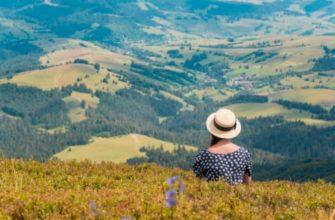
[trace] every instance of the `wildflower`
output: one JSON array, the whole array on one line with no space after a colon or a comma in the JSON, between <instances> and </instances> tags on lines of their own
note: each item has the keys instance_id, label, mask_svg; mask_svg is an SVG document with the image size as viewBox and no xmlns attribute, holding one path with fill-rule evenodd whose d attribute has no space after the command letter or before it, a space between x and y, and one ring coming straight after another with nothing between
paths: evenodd
<instances>
[{"instance_id":1,"label":"wildflower","mask_svg":"<svg viewBox=\"0 0 335 220\"><path fill-rule=\"evenodd\" d=\"M169 208L171 208L175 206L177 202L177 194L184 191L186 187L181 181L179 177L177 176L171 176L167 181L167 182L169 185L169 190L166 192L165 197L166 195L166 206ZM176 188L176 184L175 186L176 181L178 181L178 188Z\"/></svg>"},{"instance_id":2,"label":"wildflower","mask_svg":"<svg viewBox=\"0 0 335 220\"><path fill-rule=\"evenodd\" d=\"M169 208L173 208L171 207L175 206L176 202L176 197L177 193L174 189L170 189L170 190L166 192L166 206Z\"/></svg>"},{"instance_id":3,"label":"wildflower","mask_svg":"<svg viewBox=\"0 0 335 220\"><path fill-rule=\"evenodd\" d=\"M174 176L170 177L167 181L167 183L171 186L178 180L178 176Z\"/></svg>"}]
</instances>

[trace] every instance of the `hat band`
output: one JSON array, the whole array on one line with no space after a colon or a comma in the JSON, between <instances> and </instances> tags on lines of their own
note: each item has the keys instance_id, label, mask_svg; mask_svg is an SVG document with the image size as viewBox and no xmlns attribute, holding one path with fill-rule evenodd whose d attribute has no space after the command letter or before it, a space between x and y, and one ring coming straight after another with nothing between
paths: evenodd
<instances>
[{"instance_id":1,"label":"hat band","mask_svg":"<svg viewBox=\"0 0 335 220\"><path fill-rule=\"evenodd\" d=\"M235 123L232 127L228 127L228 128L220 126L215 120L214 118L214 125L218 130L227 132L228 131L234 130L236 128L237 124L237 122L235 122Z\"/></svg>"}]
</instances>

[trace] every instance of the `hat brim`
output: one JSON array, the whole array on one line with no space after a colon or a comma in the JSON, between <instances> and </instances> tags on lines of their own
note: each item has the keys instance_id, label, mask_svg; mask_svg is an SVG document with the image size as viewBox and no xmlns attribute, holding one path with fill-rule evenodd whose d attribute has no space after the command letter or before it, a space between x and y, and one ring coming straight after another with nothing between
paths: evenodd
<instances>
[{"instance_id":1,"label":"hat brim","mask_svg":"<svg viewBox=\"0 0 335 220\"><path fill-rule=\"evenodd\" d=\"M236 137L240 134L241 130L241 124L239 120L237 118L236 121L236 128L229 131L222 131L216 128L216 127L214 124L215 114L217 113L213 113L207 118L206 125L208 131L215 136L221 138L228 139L232 139Z\"/></svg>"}]
</instances>

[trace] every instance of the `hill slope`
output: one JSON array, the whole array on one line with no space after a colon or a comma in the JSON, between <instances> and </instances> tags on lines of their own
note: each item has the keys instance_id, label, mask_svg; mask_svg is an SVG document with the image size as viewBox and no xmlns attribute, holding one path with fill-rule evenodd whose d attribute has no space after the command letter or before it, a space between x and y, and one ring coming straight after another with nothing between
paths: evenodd
<instances>
[{"instance_id":1,"label":"hill slope","mask_svg":"<svg viewBox=\"0 0 335 220\"><path fill-rule=\"evenodd\" d=\"M93 138L89 144L80 146L72 146L57 154L53 157L63 160L83 160L88 159L97 162L106 161L121 162L125 162L130 158L143 156L146 154L139 150L143 147L148 147L159 148L161 145L165 151L171 151L176 148L176 145L170 142L167 142L153 138L144 135L134 134L121 136L106 138L97 137ZM192 150L196 150L196 148L191 146L186 146L186 149Z\"/></svg>"},{"instance_id":2,"label":"hill slope","mask_svg":"<svg viewBox=\"0 0 335 220\"><path fill-rule=\"evenodd\" d=\"M152 165L131 166L108 163L97 165L90 163L66 163L51 161L44 164L32 161L10 160L1 160L0 165L0 177L1 181L0 200L0 218L27 219L69 219L86 218L119 219L123 217L130 219L195 219L215 219L219 218L242 219L332 219L335 214L335 186L322 181L299 184L285 181L261 182L256 182L251 186L232 186L222 183L209 183L195 179L192 173L173 169L167 169ZM185 186L184 191L178 194L176 207L170 209L165 206L165 193L169 187L166 180L173 175L178 175Z\"/></svg>"}]
</instances>

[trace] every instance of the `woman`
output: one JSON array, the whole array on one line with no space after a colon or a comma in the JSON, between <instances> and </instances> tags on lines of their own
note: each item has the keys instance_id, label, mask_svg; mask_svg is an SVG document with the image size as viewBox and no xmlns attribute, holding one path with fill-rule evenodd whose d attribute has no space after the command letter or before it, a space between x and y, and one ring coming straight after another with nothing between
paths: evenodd
<instances>
[{"instance_id":1,"label":"woman","mask_svg":"<svg viewBox=\"0 0 335 220\"><path fill-rule=\"evenodd\" d=\"M244 148L232 143L231 140L239 135L241 131L241 124L232 111L228 109L223 108L212 114L207 119L206 124L208 131L211 133L212 137L211 143L209 148L201 151L195 158L195 162L193 166L193 169L197 177L204 178L208 180L218 180L222 179L231 184L236 184L243 183L247 184L251 183L252 167L252 162L250 153Z\"/></svg>"}]
</instances>

